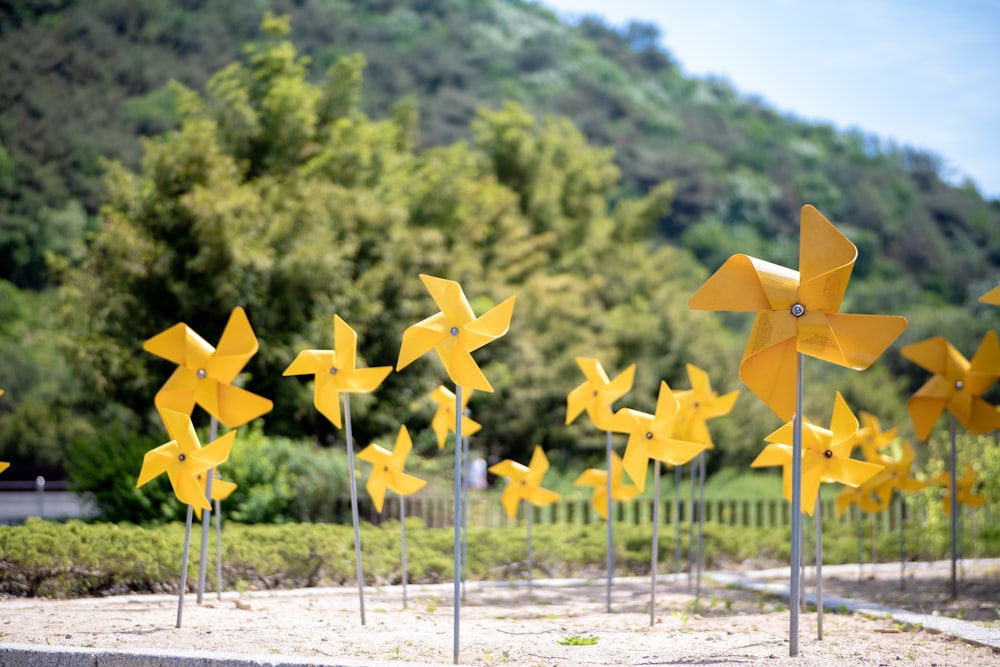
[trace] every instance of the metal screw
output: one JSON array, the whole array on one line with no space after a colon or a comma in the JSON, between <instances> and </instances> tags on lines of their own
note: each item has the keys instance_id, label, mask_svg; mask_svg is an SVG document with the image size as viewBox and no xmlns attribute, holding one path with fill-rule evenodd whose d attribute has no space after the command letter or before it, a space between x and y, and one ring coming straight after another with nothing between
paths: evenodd
<instances>
[{"instance_id":1,"label":"metal screw","mask_svg":"<svg viewBox=\"0 0 1000 667\"><path fill-rule=\"evenodd\" d=\"M797 318L805 314L805 308L801 304L797 303L791 307L791 314Z\"/></svg>"}]
</instances>

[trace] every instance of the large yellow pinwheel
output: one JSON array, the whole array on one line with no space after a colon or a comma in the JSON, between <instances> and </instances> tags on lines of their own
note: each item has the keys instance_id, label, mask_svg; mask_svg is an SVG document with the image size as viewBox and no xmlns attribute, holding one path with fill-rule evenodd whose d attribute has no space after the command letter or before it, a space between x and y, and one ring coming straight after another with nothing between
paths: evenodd
<instances>
[{"instance_id":1,"label":"large yellow pinwheel","mask_svg":"<svg viewBox=\"0 0 1000 667\"><path fill-rule=\"evenodd\" d=\"M389 451L377 444L372 443L358 453L358 458L373 465L366 484L366 488L378 512L382 512L386 490L390 490L402 496L410 495L425 487L428 482L402 471L412 447L412 441L404 424L399 428L393 452Z\"/></svg>"},{"instance_id":2,"label":"large yellow pinwheel","mask_svg":"<svg viewBox=\"0 0 1000 667\"><path fill-rule=\"evenodd\" d=\"M588 486L593 487L592 505L599 516L606 520L608 519L608 505L607 498L608 474L607 470L590 468L584 471L574 482L574 486ZM621 457L616 453L612 453L611 460L611 499L619 501L629 501L636 497L640 492L637 486L624 482L624 471Z\"/></svg>"},{"instance_id":3,"label":"large yellow pinwheel","mask_svg":"<svg viewBox=\"0 0 1000 667\"><path fill-rule=\"evenodd\" d=\"M963 504L973 507L978 507L986 503L988 497L974 492L974 488L977 480L977 474L973 466L967 462L963 470L963 474L955 479L955 497L959 504ZM950 492L951 486L951 476L948 471L940 473L931 480L932 484L940 485ZM943 504L946 513L951 517L951 492L943 495Z\"/></svg>"},{"instance_id":4,"label":"large yellow pinwheel","mask_svg":"<svg viewBox=\"0 0 1000 667\"><path fill-rule=\"evenodd\" d=\"M908 408L919 440L927 439L941 414L946 408L966 429L975 434L983 434L1000 428L1000 414L995 407L982 399L981 395L1000 378L1000 345L995 331L989 331L984 337L970 363L944 337L935 337L903 347L900 354L934 374L908 401Z\"/></svg>"},{"instance_id":5,"label":"large yellow pinwheel","mask_svg":"<svg viewBox=\"0 0 1000 667\"><path fill-rule=\"evenodd\" d=\"M708 420L728 414L732 410L739 395L739 390L733 391L721 396L712 389L710 380L706 372L692 364L688 363L686 367L692 389L674 392L675 397L680 406L680 416L676 433L678 437L688 441L705 443L708 449L712 449L714 445L707 424Z\"/></svg>"},{"instance_id":6,"label":"large yellow pinwheel","mask_svg":"<svg viewBox=\"0 0 1000 667\"><path fill-rule=\"evenodd\" d=\"M143 347L146 351L175 363L179 366L156 395L155 403L158 408L190 415L196 403L228 428L236 428L270 411L273 406L271 401L232 384L247 362L257 352L258 344L244 309L237 307L232 312L220 339L218 347L214 348L185 323L179 323L144 342Z\"/></svg>"},{"instance_id":7,"label":"large yellow pinwheel","mask_svg":"<svg viewBox=\"0 0 1000 667\"><path fill-rule=\"evenodd\" d=\"M622 463L623 468L640 492L644 491L649 460L653 459L677 466L687 463L707 447L707 443L688 441L674 437L675 423L679 410L678 401L666 382L661 380L655 413L651 414L628 408L617 411L608 423L609 430L629 434Z\"/></svg>"},{"instance_id":8,"label":"large yellow pinwheel","mask_svg":"<svg viewBox=\"0 0 1000 667\"><path fill-rule=\"evenodd\" d=\"M314 404L318 411L325 416L338 428L342 426L340 406L340 393L365 393L373 391L388 375L392 369L388 366L364 368L356 368L356 353L357 333L341 318L334 314L334 350L302 350L282 374L286 376L294 375L313 374L315 382Z\"/></svg>"},{"instance_id":9,"label":"large yellow pinwheel","mask_svg":"<svg viewBox=\"0 0 1000 667\"><path fill-rule=\"evenodd\" d=\"M536 445L528 467L508 458L490 467L489 471L508 480L501 498L501 503L510 519L516 518L519 504L523 500L537 507L545 506L560 499L561 494L541 487L542 480L549 467L548 461L540 445Z\"/></svg>"},{"instance_id":10,"label":"large yellow pinwheel","mask_svg":"<svg viewBox=\"0 0 1000 667\"><path fill-rule=\"evenodd\" d=\"M611 405L629 391L633 384L636 366L631 364L611 381L598 359L577 356L576 360L587 380L572 390L567 397L567 411L565 423L570 424L581 412L586 411L597 428L608 431L608 423L613 415Z\"/></svg>"},{"instance_id":11,"label":"large yellow pinwheel","mask_svg":"<svg viewBox=\"0 0 1000 667\"><path fill-rule=\"evenodd\" d=\"M450 378L455 384L466 388L492 392L493 388L471 355L473 351L502 336L508 331L516 298L511 296L479 317L476 317L460 285L454 281L421 274L421 279L440 311L405 330L397 363L397 371L402 369L432 349L436 351Z\"/></svg>"},{"instance_id":12,"label":"large yellow pinwheel","mask_svg":"<svg viewBox=\"0 0 1000 667\"><path fill-rule=\"evenodd\" d=\"M821 482L837 482L853 487L858 486L879 473L884 466L851 458L851 453L855 443L858 421L841 395L837 391L830 430L805 422L802 437L802 486L801 511L812 516ZM783 495L790 503L792 499L792 481L789 473L791 468L793 426L790 421L766 437L766 441L770 443L752 463L750 467L766 467L779 465L783 467Z\"/></svg>"},{"instance_id":13,"label":"large yellow pinwheel","mask_svg":"<svg viewBox=\"0 0 1000 667\"><path fill-rule=\"evenodd\" d=\"M201 446L189 415L161 408L160 413L171 441L153 449L146 453L136 486L140 487L166 471L176 497L183 503L205 510L212 509L198 476L226 461L231 450L236 431L230 431L204 447Z\"/></svg>"},{"instance_id":14,"label":"large yellow pinwheel","mask_svg":"<svg viewBox=\"0 0 1000 667\"><path fill-rule=\"evenodd\" d=\"M906 328L906 318L895 316L847 314L838 312L857 256L857 248L813 206L807 205L801 209L799 267L797 271L742 254L731 256L688 300L693 309L758 312L739 369L742 381L783 420L790 420L796 409L796 354L800 353L856 370L868 368Z\"/></svg>"},{"instance_id":15,"label":"large yellow pinwheel","mask_svg":"<svg viewBox=\"0 0 1000 667\"><path fill-rule=\"evenodd\" d=\"M443 449L449 432L454 432L456 427L456 417L455 412L457 403L455 394L444 386L440 385L429 394L438 406L431 422L431 426L437 438L439 449ZM481 430L481 424L472 419L464 413L472 393L472 389L462 392L462 418L461 430L464 436L473 434Z\"/></svg>"},{"instance_id":16,"label":"large yellow pinwheel","mask_svg":"<svg viewBox=\"0 0 1000 667\"><path fill-rule=\"evenodd\" d=\"M986 293L979 298L980 303L981 302L1000 306L1000 286L997 286Z\"/></svg>"}]
</instances>

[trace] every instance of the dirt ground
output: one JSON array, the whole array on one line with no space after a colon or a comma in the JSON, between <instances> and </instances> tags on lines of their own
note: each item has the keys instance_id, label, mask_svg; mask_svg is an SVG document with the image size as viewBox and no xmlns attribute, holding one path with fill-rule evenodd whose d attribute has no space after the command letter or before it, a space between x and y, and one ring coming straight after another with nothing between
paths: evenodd
<instances>
[{"instance_id":1,"label":"dirt ground","mask_svg":"<svg viewBox=\"0 0 1000 667\"><path fill-rule=\"evenodd\" d=\"M789 609L783 599L725 586L706 574L697 606L685 578L661 577L656 588L656 615L651 624L649 578L615 579L609 614L604 578L561 585L509 586L472 582L467 585L460 615L460 663L472 665L555 666L582 665L730 665L973 666L1000 665L1000 653L918 628L898 627L890 620L827 611L823 618L824 638L818 641L815 612L800 614L799 656L789 657ZM366 587L364 626L356 587L224 593L221 602L210 592L200 607L192 594L185 599L182 628L176 628L177 596L131 596L69 600L8 599L0 601L0 642L108 648L176 649L311 657L321 664L398 661L453 664L453 585L409 586L405 608L400 587ZM965 568L958 602L950 600L950 569L909 565L905 591L899 591L899 568L824 573L824 593L932 613L963 615L1000 633L1000 573L997 565ZM811 592L811 572L802 583Z\"/></svg>"}]
</instances>

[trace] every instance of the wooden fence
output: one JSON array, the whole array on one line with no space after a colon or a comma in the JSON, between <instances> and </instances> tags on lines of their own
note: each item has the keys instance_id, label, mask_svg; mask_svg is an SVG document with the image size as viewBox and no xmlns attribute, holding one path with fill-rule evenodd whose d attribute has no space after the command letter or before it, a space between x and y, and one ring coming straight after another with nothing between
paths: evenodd
<instances>
[{"instance_id":1,"label":"wooden fence","mask_svg":"<svg viewBox=\"0 0 1000 667\"><path fill-rule=\"evenodd\" d=\"M562 500L541 508L533 508L523 502L516 521L508 519L497 498L473 495L467 501L468 525L474 527L500 527L523 522L525 511L533 511L532 520L535 524L560 523L582 525L604 521L593 509L590 499ZM779 498L767 499L716 499L703 501L705 521L734 526L769 528L789 526L791 521L790 504ZM454 497L417 496L406 499L406 517L419 517L428 527L445 527L454 525ZM649 499L615 504L613 509L616 523L640 524L652 522L654 503ZM697 520L698 503L682 499L675 512L674 499L661 499L659 514L661 526ZM359 497L359 513L362 518L374 524L399 518L399 496L388 495L381 515L376 512L369 499ZM837 515L835 500L822 501L821 509L824 522L854 522L856 518L853 507L842 516ZM873 514L877 529L889 531L898 529L899 514L894 506L890 511ZM963 508L964 521L972 519L979 525L991 525L994 507L992 503L976 510L972 515ZM350 501L345 499L338 502L335 512L340 517L350 521ZM908 507L907 524L919 520Z\"/></svg>"}]
</instances>

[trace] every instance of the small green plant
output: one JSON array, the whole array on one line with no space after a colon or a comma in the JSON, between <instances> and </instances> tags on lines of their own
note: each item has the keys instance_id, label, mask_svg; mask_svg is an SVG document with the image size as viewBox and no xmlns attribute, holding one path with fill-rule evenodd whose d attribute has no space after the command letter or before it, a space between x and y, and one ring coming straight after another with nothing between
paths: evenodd
<instances>
[{"instance_id":1,"label":"small green plant","mask_svg":"<svg viewBox=\"0 0 1000 667\"><path fill-rule=\"evenodd\" d=\"M686 624L690 619L690 617L686 611L682 610L673 610L673 616L677 618L682 624Z\"/></svg>"},{"instance_id":2,"label":"small green plant","mask_svg":"<svg viewBox=\"0 0 1000 667\"><path fill-rule=\"evenodd\" d=\"M425 611L429 612L433 612L437 610L442 602L442 598L438 597L434 597L425 604Z\"/></svg>"},{"instance_id":3,"label":"small green plant","mask_svg":"<svg viewBox=\"0 0 1000 667\"><path fill-rule=\"evenodd\" d=\"M579 646L594 645L598 643L598 637L593 635L584 637L579 635L575 635L571 636L565 636L557 642L561 645L572 646Z\"/></svg>"}]
</instances>

